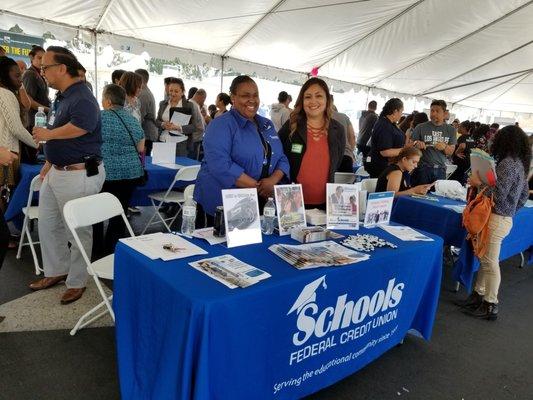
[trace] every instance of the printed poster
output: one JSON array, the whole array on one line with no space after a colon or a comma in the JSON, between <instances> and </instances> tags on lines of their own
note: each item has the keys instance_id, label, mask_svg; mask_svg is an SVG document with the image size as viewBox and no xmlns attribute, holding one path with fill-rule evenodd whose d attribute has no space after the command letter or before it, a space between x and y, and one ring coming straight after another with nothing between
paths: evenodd
<instances>
[{"instance_id":1,"label":"printed poster","mask_svg":"<svg viewBox=\"0 0 533 400\"><path fill-rule=\"evenodd\" d=\"M328 183L326 187L327 191L326 209L327 215L327 229L336 229L357 230L359 227L359 201L358 203L359 192L355 185L345 184Z\"/></svg>"},{"instance_id":2,"label":"printed poster","mask_svg":"<svg viewBox=\"0 0 533 400\"><path fill-rule=\"evenodd\" d=\"M274 188L276 205L278 217L279 232L280 236L289 235L294 227L306 227L306 219L302 188L301 184L292 184L290 185L275 185Z\"/></svg>"},{"instance_id":3,"label":"printed poster","mask_svg":"<svg viewBox=\"0 0 533 400\"><path fill-rule=\"evenodd\" d=\"M229 248L249 244L258 243L262 243L262 237L260 223L257 191L254 187L249 189L230 189L222 190L226 235L227 243Z\"/></svg>"},{"instance_id":4,"label":"printed poster","mask_svg":"<svg viewBox=\"0 0 533 400\"><path fill-rule=\"evenodd\" d=\"M364 222L364 227L372 227L383 224L389 224L394 198L394 191L382 192L370 193L368 197Z\"/></svg>"}]
</instances>

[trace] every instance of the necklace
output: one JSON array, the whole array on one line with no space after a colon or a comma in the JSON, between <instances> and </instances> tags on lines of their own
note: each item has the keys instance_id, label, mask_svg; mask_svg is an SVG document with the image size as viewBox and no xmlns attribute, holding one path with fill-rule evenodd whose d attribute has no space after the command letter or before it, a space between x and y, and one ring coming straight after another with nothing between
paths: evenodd
<instances>
[{"instance_id":1,"label":"necklace","mask_svg":"<svg viewBox=\"0 0 533 400\"><path fill-rule=\"evenodd\" d=\"M307 124L307 128L309 133L310 133L312 138L314 141L318 141L326 134L325 127L323 126L319 128L316 128L312 126L309 124Z\"/></svg>"}]
</instances>

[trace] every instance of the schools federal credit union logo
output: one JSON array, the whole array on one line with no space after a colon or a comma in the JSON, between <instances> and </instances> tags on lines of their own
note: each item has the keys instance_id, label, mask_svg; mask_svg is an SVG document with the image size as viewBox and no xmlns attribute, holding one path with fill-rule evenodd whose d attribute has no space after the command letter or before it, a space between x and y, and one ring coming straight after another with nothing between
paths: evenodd
<instances>
[{"instance_id":1,"label":"schools federal credit union logo","mask_svg":"<svg viewBox=\"0 0 533 400\"><path fill-rule=\"evenodd\" d=\"M320 338L339 329L344 329L352 325L361 324L367 318L394 308L400 303L405 285L401 282L396 284L396 277L389 280L386 289L380 289L370 295L364 295L355 300L348 300L348 293L343 294L337 297L335 306L330 306L320 309L317 299L317 293L323 292L327 289L326 280L326 274L305 286L286 315L296 312L297 316L296 324L298 331L293 334L292 341L295 346L300 346L307 342L313 335Z\"/></svg>"}]
</instances>

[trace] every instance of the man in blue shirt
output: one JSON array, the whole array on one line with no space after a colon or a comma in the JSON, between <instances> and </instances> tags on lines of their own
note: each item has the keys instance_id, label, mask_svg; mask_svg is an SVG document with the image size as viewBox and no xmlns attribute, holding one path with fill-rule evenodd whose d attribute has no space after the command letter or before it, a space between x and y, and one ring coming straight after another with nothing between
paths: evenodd
<instances>
[{"instance_id":1,"label":"man in blue shirt","mask_svg":"<svg viewBox=\"0 0 533 400\"><path fill-rule=\"evenodd\" d=\"M43 181L40 192L39 203L39 232L45 277L30 284L30 288L34 290L46 289L64 280L68 289L61 298L61 303L65 304L78 300L83 294L88 276L86 265L69 229L64 222L63 207L67 201L99 193L105 179L105 171L101 161L101 124L99 106L91 91L79 77L78 72L80 65L75 56L67 49L51 45L43 56L41 71L50 87L59 90L51 109L47 128L33 127L33 135L35 142L46 142L44 149L46 160L40 174ZM92 247L92 227L76 230L86 251Z\"/></svg>"}]
</instances>

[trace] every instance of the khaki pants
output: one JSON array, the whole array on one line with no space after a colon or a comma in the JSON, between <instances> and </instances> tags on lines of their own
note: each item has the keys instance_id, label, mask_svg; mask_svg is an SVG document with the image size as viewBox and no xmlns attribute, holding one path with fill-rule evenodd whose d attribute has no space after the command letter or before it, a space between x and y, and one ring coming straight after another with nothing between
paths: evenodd
<instances>
[{"instance_id":1,"label":"khaki pants","mask_svg":"<svg viewBox=\"0 0 533 400\"><path fill-rule=\"evenodd\" d=\"M498 292L501 280L499 261L502 240L509 234L513 224L512 217L505 217L492 213L488 225L489 230L488 239L488 246L486 254L480 258L480 268L476 279L475 290L478 294L482 295L484 300L491 303L498 304Z\"/></svg>"}]
</instances>

